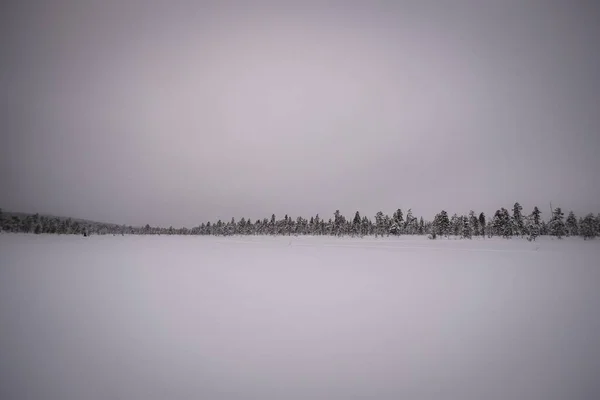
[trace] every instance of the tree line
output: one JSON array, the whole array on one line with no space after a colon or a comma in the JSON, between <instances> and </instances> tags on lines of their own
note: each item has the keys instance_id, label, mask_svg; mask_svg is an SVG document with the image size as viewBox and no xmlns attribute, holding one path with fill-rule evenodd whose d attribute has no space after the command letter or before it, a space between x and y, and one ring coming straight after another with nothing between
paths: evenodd
<instances>
[{"instance_id":1,"label":"tree line","mask_svg":"<svg viewBox=\"0 0 600 400\"><path fill-rule=\"evenodd\" d=\"M160 235L207 235L220 236L243 235L317 235L362 237L367 236L427 235L431 239L454 236L469 239L476 237L523 237L533 241L539 236L551 235L559 238L571 236L580 236L587 240L600 235L600 213L596 216L590 213L578 219L571 210L566 217L560 207L552 209L552 213L547 221L542 218L542 212L535 206L530 214L524 214L521 206L517 201L510 212L507 208L499 208L490 219L482 212L478 214L471 210L468 215L450 215L444 210L434 216L433 221L427 221L420 217L414 216L410 208L405 213L399 208L390 216L380 211L371 219L356 212L353 218L348 219L337 210L330 219L321 218L318 214L309 218L299 217L294 219L286 215L280 220L273 213L270 218L258 219L254 221L245 218L203 223L193 228L170 228L146 225L137 227L66 218L43 216L31 214L3 213L0 208L0 230L4 232L13 232L41 234L80 234L86 236L94 234L99 235L111 234Z\"/></svg>"}]
</instances>

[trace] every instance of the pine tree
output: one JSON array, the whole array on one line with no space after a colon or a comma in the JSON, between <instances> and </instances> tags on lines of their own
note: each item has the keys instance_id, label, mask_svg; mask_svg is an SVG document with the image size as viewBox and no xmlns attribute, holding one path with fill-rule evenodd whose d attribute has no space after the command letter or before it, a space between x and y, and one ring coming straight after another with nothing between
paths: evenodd
<instances>
[{"instance_id":1,"label":"pine tree","mask_svg":"<svg viewBox=\"0 0 600 400\"><path fill-rule=\"evenodd\" d=\"M596 237L597 233L596 228L596 222L593 214L589 213L582 221L580 225L579 233L583 236L585 240Z\"/></svg>"},{"instance_id":2,"label":"pine tree","mask_svg":"<svg viewBox=\"0 0 600 400\"><path fill-rule=\"evenodd\" d=\"M529 234L527 239L530 241L535 241L537 237L541 234L542 230L540 214L541 214L539 209L536 205L532 212L527 219L527 230Z\"/></svg>"},{"instance_id":3,"label":"pine tree","mask_svg":"<svg viewBox=\"0 0 600 400\"><path fill-rule=\"evenodd\" d=\"M579 234L578 231L578 223L573 211L570 211L568 216L566 220L566 231L568 236L576 236Z\"/></svg>"},{"instance_id":4,"label":"pine tree","mask_svg":"<svg viewBox=\"0 0 600 400\"><path fill-rule=\"evenodd\" d=\"M547 235L548 235L548 224L544 221L542 220L540 224L540 236Z\"/></svg>"},{"instance_id":5,"label":"pine tree","mask_svg":"<svg viewBox=\"0 0 600 400\"><path fill-rule=\"evenodd\" d=\"M513 207L513 215L512 220L514 228L515 233L520 236L524 236L524 223L522 213L522 206L517 202L516 202Z\"/></svg>"},{"instance_id":6,"label":"pine tree","mask_svg":"<svg viewBox=\"0 0 600 400\"><path fill-rule=\"evenodd\" d=\"M345 225L346 221L344 216L342 215L341 214L339 210L336 210L334 214L334 219L333 223L334 235L339 236L340 236L344 233L345 229Z\"/></svg>"},{"instance_id":7,"label":"pine tree","mask_svg":"<svg viewBox=\"0 0 600 400\"><path fill-rule=\"evenodd\" d=\"M375 216L375 236L383 236L384 232L385 232L384 221L384 215L382 211L379 211Z\"/></svg>"},{"instance_id":8,"label":"pine tree","mask_svg":"<svg viewBox=\"0 0 600 400\"><path fill-rule=\"evenodd\" d=\"M415 234L418 228L417 224L417 220L414 216L413 218L412 209L409 209L407 212L403 229L403 233L411 235Z\"/></svg>"},{"instance_id":9,"label":"pine tree","mask_svg":"<svg viewBox=\"0 0 600 400\"><path fill-rule=\"evenodd\" d=\"M503 238L508 238L512 236L512 225L510 216L508 210L502 207L501 209L496 211L492 223L494 234L505 237Z\"/></svg>"},{"instance_id":10,"label":"pine tree","mask_svg":"<svg viewBox=\"0 0 600 400\"><path fill-rule=\"evenodd\" d=\"M450 221L446 212L447 211L443 210L435 216L433 224L433 229L434 233L444 236L448 236L450 232Z\"/></svg>"},{"instance_id":11,"label":"pine tree","mask_svg":"<svg viewBox=\"0 0 600 400\"><path fill-rule=\"evenodd\" d=\"M555 236L560 239L566 234L566 230L565 225L563 219L564 215L560 207L558 207L553 210L553 214L552 218L548 224L548 229L551 235Z\"/></svg>"},{"instance_id":12,"label":"pine tree","mask_svg":"<svg viewBox=\"0 0 600 400\"><path fill-rule=\"evenodd\" d=\"M402 228L404 225L403 211L399 208L393 215L392 220L392 226L390 230L390 234L391 233L398 235L402 234Z\"/></svg>"},{"instance_id":13,"label":"pine tree","mask_svg":"<svg viewBox=\"0 0 600 400\"><path fill-rule=\"evenodd\" d=\"M480 230L481 235L485 238L486 224L486 218L484 213L482 211L479 216L479 220Z\"/></svg>"},{"instance_id":14,"label":"pine tree","mask_svg":"<svg viewBox=\"0 0 600 400\"><path fill-rule=\"evenodd\" d=\"M450 219L450 224L451 234L455 236L459 236L462 229L462 224L460 219L456 213L455 212Z\"/></svg>"},{"instance_id":15,"label":"pine tree","mask_svg":"<svg viewBox=\"0 0 600 400\"><path fill-rule=\"evenodd\" d=\"M387 237L390 233L390 229L392 225L392 220L387 213L384 217L383 221L384 231Z\"/></svg>"},{"instance_id":16,"label":"pine tree","mask_svg":"<svg viewBox=\"0 0 600 400\"><path fill-rule=\"evenodd\" d=\"M475 213L472 209L469 213L469 222L472 234L472 235L477 236L479 236L479 221L477 217L476 218Z\"/></svg>"},{"instance_id":17,"label":"pine tree","mask_svg":"<svg viewBox=\"0 0 600 400\"><path fill-rule=\"evenodd\" d=\"M535 206L532 213L533 221L534 224L539 226L541 223L541 217L540 219L541 211L537 208L539 207Z\"/></svg>"},{"instance_id":18,"label":"pine tree","mask_svg":"<svg viewBox=\"0 0 600 400\"><path fill-rule=\"evenodd\" d=\"M352 225L352 231L353 235L361 235L361 231L362 219L361 219L359 211L356 211L354 219Z\"/></svg>"},{"instance_id":19,"label":"pine tree","mask_svg":"<svg viewBox=\"0 0 600 400\"><path fill-rule=\"evenodd\" d=\"M471 239L472 237L472 232L471 225L467 216L462 216L461 218L462 222L462 226L461 237Z\"/></svg>"}]
</instances>

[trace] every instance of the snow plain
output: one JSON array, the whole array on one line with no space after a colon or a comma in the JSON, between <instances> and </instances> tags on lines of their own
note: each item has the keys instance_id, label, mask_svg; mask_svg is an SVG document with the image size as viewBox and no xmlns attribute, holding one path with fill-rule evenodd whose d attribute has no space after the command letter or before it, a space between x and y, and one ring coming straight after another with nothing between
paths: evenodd
<instances>
[{"instance_id":1,"label":"snow plain","mask_svg":"<svg viewBox=\"0 0 600 400\"><path fill-rule=\"evenodd\" d=\"M600 240L540 238L535 244L520 239L432 240L421 237L342 239L319 237L261 237L95 236L89 237L0 234L0 399L208 399L600 399Z\"/></svg>"}]
</instances>

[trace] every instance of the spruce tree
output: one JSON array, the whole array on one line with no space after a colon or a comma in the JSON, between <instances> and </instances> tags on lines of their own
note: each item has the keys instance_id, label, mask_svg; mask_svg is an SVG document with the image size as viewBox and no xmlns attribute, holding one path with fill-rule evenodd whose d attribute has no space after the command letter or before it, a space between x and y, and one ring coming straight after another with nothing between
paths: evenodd
<instances>
[{"instance_id":1,"label":"spruce tree","mask_svg":"<svg viewBox=\"0 0 600 400\"><path fill-rule=\"evenodd\" d=\"M536 205L535 206L531 215L532 215L534 224L539 226L541 223L541 216L540 218L541 212Z\"/></svg>"},{"instance_id":2,"label":"spruce tree","mask_svg":"<svg viewBox=\"0 0 600 400\"><path fill-rule=\"evenodd\" d=\"M515 233L520 236L523 236L525 232L524 231L524 223L522 213L522 206L517 202L516 202L513 207L513 215L512 220Z\"/></svg>"},{"instance_id":3,"label":"spruce tree","mask_svg":"<svg viewBox=\"0 0 600 400\"><path fill-rule=\"evenodd\" d=\"M472 231L470 222L468 217L466 216L462 216L461 218L462 222L462 226L461 237L464 238L471 239L472 237Z\"/></svg>"},{"instance_id":4,"label":"spruce tree","mask_svg":"<svg viewBox=\"0 0 600 400\"><path fill-rule=\"evenodd\" d=\"M352 223L352 231L353 235L360 235L361 233L361 231L362 219L361 219L359 211L356 211L354 219Z\"/></svg>"},{"instance_id":5,"label":"spruce tree","mask_svg":"<svg viewBox=\"0 0 600 400\"><path fill-rule=\"evenodd\" d=\"M578 223L573 211L570 211L566 220L566 231L568 236L577 236L578 234Z\"/></svg>"},{"instance_id":6,"label":"spruce tree","mask_svg":"<svg viewBox=\"0 0 600 400\"><path fill-rule=\"evenodd\" d=\"M392 215L391 224L389 228L389 233L396 235L400 235L402 232L402 228L404 224L404 222L403 213L401 209L397 209Z\"/></svg>"},{"instance_id":7,"label":"spruce tree","mask_svg":"<svg viewBox=\"0 0 600 400\"><path fill-rule=\"evenodd\" d=\"M580 225L579 233L583 236L585 240L596 237L597 234L596 229L596 221L593 214L589 213L582 221Z\"/></svg>"},{"instance_id":8,"label":"spruce tree","mask_svg":"<svg viewBox=\"0 0 600 400\"><path fill-rule=\"evenodd\" d=\"M553 210L553 214L552 218L548 224L548 229L550 234L560 239L566 235L566 230L565 225L563 219L564 215L560 207L558 207Z\"/></svg>"},{"instance_id":9,"label":"spruce tree","mask_svg":"<svg viewBox=\"0 0 600 400\"><path fill-rule=\"evenodd\" d=\"M469 213L469 217L468 218L472 234L472 235L479 236L479 221L477 217L476 218L475 213L472 209Z\"/></svg>"},{"instance_id":10,"label":"spruce tree","mask_svg":"<svg viewBox=\"0 0 600 400\"><path fill-rule=\"evenodd\" d=\"M542 233L541 218L541 213L539 209L536 205L532 212L527 219L528 223L527 229L529 234L527 239L530 241L535 241L538 236Z\"/></svg>"},{"instance_id":11,"label":"spruce tree","mask_svg":"<svg viewBox=\"0 0 600 400\"><path fill-rule=\"evenodd\" d=\"M380 211L376 213L375 218L375 235L376 237L381 236L383 236L384 232L384 215L382 211Z\"/></svg>"},{"instance_id":12,"label":"spruce tree","mask_svg":"<svg viewBox=\"0 0 600 400\"><path fill-rule=\"evenodd\" d=\"M433 224L433 229L434 233L439 235L448 236L450 232L450 221L446 212L447 211L443 210L435 216Z\"/></svg>"},{"instance_id":13,"label":"spruce tree","mask_svg":"<svg viewBox=\"0 0 600 400\"><path fill-rule=\"evenodd\" d=\"M484 213L482 212L481 212L478 219L479 219L480 231L481 235L485 238L486 230L486 218Z\"/></svg>"},{"instance_id":14,"label":"spruce tree","mask_svg":"<svg viewBox=\"0 0 600 400\"><path fill-rule=\"evenodd\" d=\"M456 213L454 213L450 219L450 226L451 234L455 236L461 235L460 234L460 232L462 228L462 224L460 219Z\"/></svg>"}]
</instances>

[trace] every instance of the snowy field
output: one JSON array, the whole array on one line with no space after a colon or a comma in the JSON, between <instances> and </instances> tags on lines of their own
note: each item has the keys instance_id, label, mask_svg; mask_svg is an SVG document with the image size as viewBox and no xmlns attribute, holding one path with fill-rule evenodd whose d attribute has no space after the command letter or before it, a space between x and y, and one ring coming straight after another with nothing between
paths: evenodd
<instances>
[{"instance_id":1,"label":"snowy field","mask_svg":"<svg viewBox=\"0 0 600 400\"><path fill-rule=\"evenodd\" d=\"M424 238L349 239L320 238L117 236L89 237L0 234L0 399L86 400L129 399L503 399L600 399L600 240L540 238L536 244L519 239L431 240Z\"/></svg>"}]
</instances>

